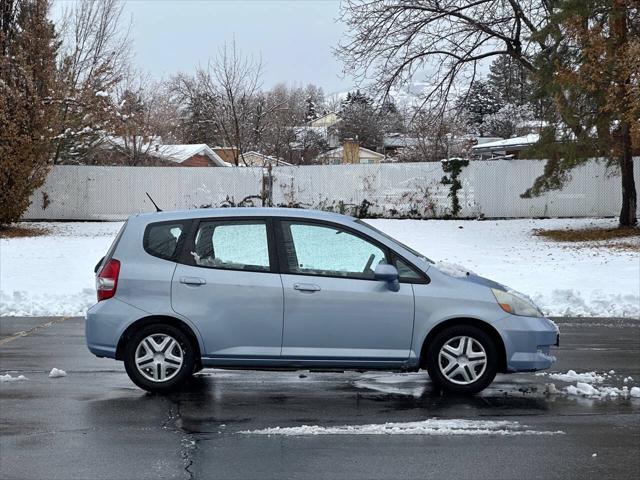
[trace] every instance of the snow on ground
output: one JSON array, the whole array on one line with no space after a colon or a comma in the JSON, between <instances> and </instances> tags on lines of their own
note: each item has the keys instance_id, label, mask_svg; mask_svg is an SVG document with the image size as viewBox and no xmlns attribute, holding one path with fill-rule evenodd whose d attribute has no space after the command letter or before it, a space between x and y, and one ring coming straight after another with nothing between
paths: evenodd
<instances>
[{"instance_id":1,"label":"snow on ground","mask_svg":"<svg viewBox=\"0 0 640 480\"><path fill-rule=\"evenodd\" d=\"M640 260L637 252L603 248L602 243L585 246L555 242L531 235L532 230L539 229L598 227L613 227L617 222L613 219L489 220L485 221L465 220L395 220L375 219L370 223L436 261L465 267L478 274L495 280L532 297L547 315L566 316L601 316L640 317ZM0 315L40 316L49 315L84 315L88 307L95 302L93 267L105 253L123 223L119 222L71 222L67 223L39 223L34 225L52 229L50 235L40 237L0 239Z\"/></svg>"},{"instance_id":2,"label":"snow on ground","mask_svg":"<svg viewBox=\"0 0 640 480\"><path fill-rule=\"evenodd\" d=\"M83 316L87 308L94 303L96 298L93 268L106 252L121 226L123 222L108 222L35 223L34 226L49 228L51 235L25 238L0 239L0 316L10 315L23 316L57 316L66 315Z\"/></svg>"},{"instance_id":3,"label":"snow on ground","mask_svg":"<svg viewBox=\"0 0 640 480\"><path fill-rule=\"evenodd\" d=\"M332 426L328 427L303 425L296 427L276 427L257 430L238 432L242 434L259 435L276 435L289 436L312 435L428 435L432 436L447 435L549 435L565 433L560 431L544 431L526 430L526 425L521 425L517 422L507 421L453 419L430 419L422 421L395 423Z\"/></svg>"},{"instance_id":4,"label":"snow on ground","mask_svg":"<svg viewBox=\"0 0 640 480\"><path fill-rule=\"evenodd\" d=\"M617 225L616 219L541 219L468 221L444 220L396 220L376 219L368 222L435 261L463 265L473 272L501 283L534 299L546 314L553 316L640 317L640 257L636 251L605 248L602 241L588 246L571 243L560 243L531 235L533 229L585 228L590 227L612 228ZM637 243L637 239L624 239L629 242Z\"/></svg>"}]
</instances>

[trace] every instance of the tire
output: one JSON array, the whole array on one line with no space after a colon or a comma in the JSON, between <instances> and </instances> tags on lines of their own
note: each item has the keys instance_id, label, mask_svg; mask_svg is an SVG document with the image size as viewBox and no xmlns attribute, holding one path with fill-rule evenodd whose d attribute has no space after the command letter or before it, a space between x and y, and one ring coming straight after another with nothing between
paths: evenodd
<instances>
[{"instance_id":1,"label":"tire","mask_svg":"<svg viewBox=\"0 0 640 480\"><path fill-rule=\"evenodd\" d=\"M469 395L477 393L486 388L494 379L498 369L498 351L495 343L487 333L476 327L468 325L456 325L448 328L437 334L429 346L426 355L426 362L427 370L432 381L438 388L449 393Z\"/></svg>"},{"instance_id":2,"label":"tire","mask_svg":"<svg viewBox=\"0 0 640 480\"><path fill-rule=\"evenodd\" d=\"M125 348L124 357L125 368L130 379L138 386L147 391L157 393L169 393L180 389L191 376L196 366L194 348L186 334L179 329L170 325L159 323L145 326L133 334L128 341Z\"/></svg>"}]
</instances>

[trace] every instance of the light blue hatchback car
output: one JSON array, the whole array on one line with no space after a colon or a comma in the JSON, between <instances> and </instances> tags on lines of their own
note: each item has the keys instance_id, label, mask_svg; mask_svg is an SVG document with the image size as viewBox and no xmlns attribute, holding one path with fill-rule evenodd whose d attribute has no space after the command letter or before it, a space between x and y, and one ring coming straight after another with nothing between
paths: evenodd
<instances>
[{"instance_id":1,"label":"light blue hatchback car","mask_svg":"<svg viewBox=\"0 0 640 480\"><path fill-rule=\"evenodd\" d=\"M375 369L414 371L426 368L433 383L443 391L473 394L490 385L497 372L533 371L550 367L555 361L549 349L560 342L557 328L526 298L493 281L470 274L460 276L444 273L425 257L360 220L338 214L297 209L225 208L138 214L129 218L96 270L98 301L87 313L86 337L89 350L98 356L123 360L130 379L145 391L166 392L179 388L193 373L205 367L253 369Z\"/></svg>"}]
</instances>

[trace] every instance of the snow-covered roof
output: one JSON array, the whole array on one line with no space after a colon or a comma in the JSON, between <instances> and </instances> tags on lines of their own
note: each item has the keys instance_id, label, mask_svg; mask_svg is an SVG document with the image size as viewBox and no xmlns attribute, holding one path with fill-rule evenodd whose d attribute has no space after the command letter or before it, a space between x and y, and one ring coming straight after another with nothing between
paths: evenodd
<instances>
[{"instance_id":1,"label":"snow-covered roof","mask_svg":"<svg viewBox=\"0 0 640 480\"><path fill-rule=\"evenodd\" d=\"M530 146L536 143L539 139L539 134L529 134L524 136L484 143L473 146L471 150L478 153L494 151L515 150L519 150Z\"/></svg>"},{"instance_id":2,"label":"snow-covered roof","mask_svg":"<svg viewBox=\"0 0 640 480\"><path fill-rule=\"evenodd\" d=\"M273 163L276 165L291 166L293 165L280 159L276 157L267 155L256 151L249 151L242 154L243 157L257 157L261 159L265 164L269 163Z\"/></svg>"},{"instance_id":3,"label":"snow-covered roof","mask_svg":"<svg viewBox=\"0 0 640 480\"><path fill-rule=\"evenodd\" d=\"M148 154L155 157L169 160L177 163L181 163L196 155L204 155L208 157L218 166L232 166L227 162L226 162L218 155L206 144L171 144L169 145L164 144L152 146L149 150Z\"/></svg>"},{"instance_id":4,"label":"snow-covered roof","mask_svg":"<svg viewBox=\"0 0 640 480\"><path fill-rule=\"evenodd\" d=\"M388 148L393 148L412 147L418 145L418 139L414 137L407 136L403 134L399 134L391 134L384 136L383 141L384 146Z\"/></svg>"},{"instance_id":5,"label":"snow-covered roof","mask_svg":"<svg viewBox=\"0 0 640 480\"><path fill-rule=\"evenodd\" d=\"M344 148L345 147L341 146L323 153L318 156L318 158L330 158L341 157L343 153ZM371 150L361 146L359 148L359 154L361 157L362 153L370 154L366 156L376 156L382 158L386 155Z\"/></svg>"}]
</instances>

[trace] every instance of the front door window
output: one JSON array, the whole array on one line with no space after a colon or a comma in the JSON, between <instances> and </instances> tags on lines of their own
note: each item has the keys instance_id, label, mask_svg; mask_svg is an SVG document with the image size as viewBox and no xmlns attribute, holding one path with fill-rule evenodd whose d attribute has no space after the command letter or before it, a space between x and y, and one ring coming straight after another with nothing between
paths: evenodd
<instances>
[{"instance_id":1,"label":"front door window","mask_svg":"<svg viewBox=\"0 0 640 480\"><path fill-rule=\"evenodd\" d=\"M341 229L317 224L283 221L282 226L288 273L366 279L373 279L376 266L380 263L386 263L385 252L374 244L360 237Z\"/></svg>"}]
</instances>

